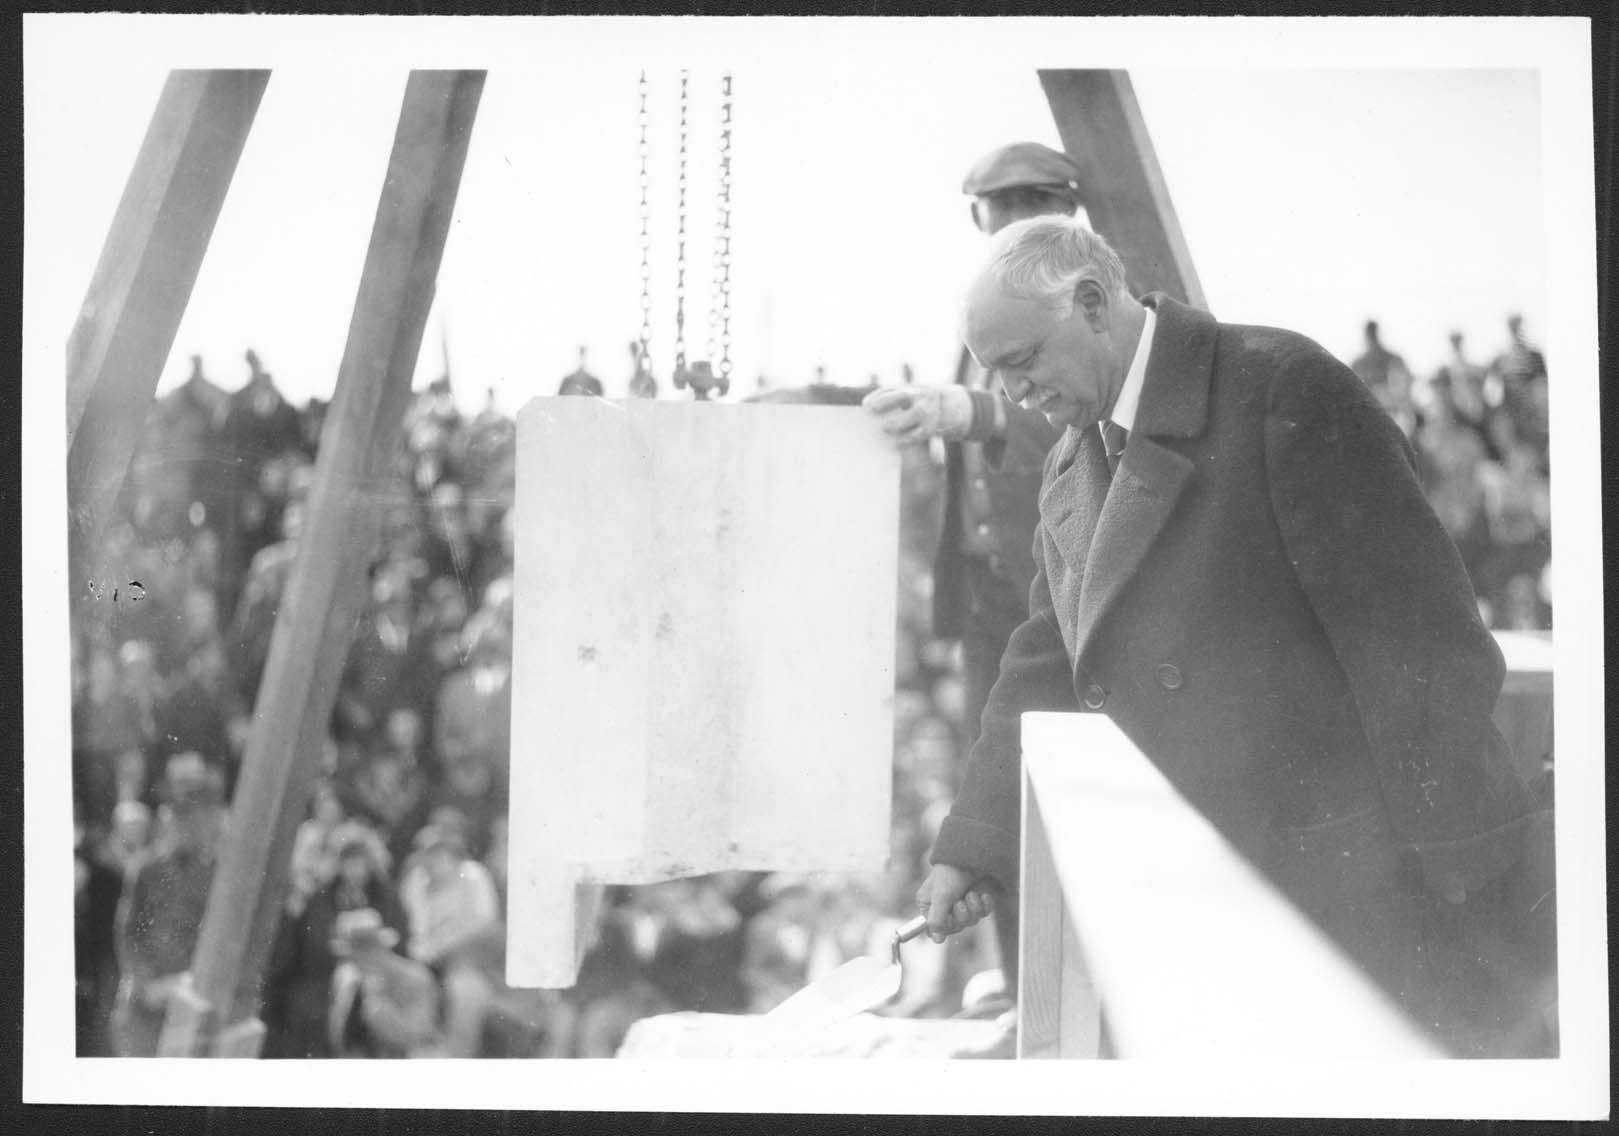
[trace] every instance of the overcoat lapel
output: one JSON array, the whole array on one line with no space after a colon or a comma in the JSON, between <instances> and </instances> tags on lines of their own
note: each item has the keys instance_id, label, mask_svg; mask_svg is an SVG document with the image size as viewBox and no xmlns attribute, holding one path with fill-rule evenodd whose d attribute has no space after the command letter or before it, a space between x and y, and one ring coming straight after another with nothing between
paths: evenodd
<instances>
[{"instance_id":1,"label":"overcoat lapel","mask_svg":"<svg viewBox=\"0 0 1619 1136\"><path fill-rule=\"evenodd\" d=\"M1105 453L1098 433L1092 429L1081 431L1068 430L1061 444L1072 458L1068 463L1059 458L1056 475L1047 481L1041 497L1040 510L1048 529L1061 551L1071 573L1083 570L1092 536L1098 523L1108 489L1109 475Z\"/></svg>"},{"instance_id":2,"label":"overcoat lapel","mask_svg":"<svg viewBox=\"0 0 1619 1136\"><path fill-rule=\"evenodd\" d=\"M1193 465L1190 460L1136 433L1129 439L1116 474L1108 490L1089 543L1077 604L1074 659L1082 658L1096 628L1144 559L1150 546L1169 519Z\"/></svg>"},{"instance_id":3,"label":"overcoat lapel","mask_svg":"<svg viewBox=\"0 0 1619 1136\"><path fill-rule=\"evenodd\" d=\"M1205 429L1217 327L1212 317L1156 293L1143 300L1155 308L1158 320L1136 423L1110 485L1099 433L1094 429L1084 430L1074 468L1084 467L1088 476L1070 479L1059 474L1049 486L1042 508L1072 574L1078 572L1077 587L1055 602L1058 615L1073 632L1070 647L1077 666L1100 625L1146 557L1153 542L1170 519L1194 467L1192 461L1154 438L1191 438Z\"/></svg>"}]
</instances>

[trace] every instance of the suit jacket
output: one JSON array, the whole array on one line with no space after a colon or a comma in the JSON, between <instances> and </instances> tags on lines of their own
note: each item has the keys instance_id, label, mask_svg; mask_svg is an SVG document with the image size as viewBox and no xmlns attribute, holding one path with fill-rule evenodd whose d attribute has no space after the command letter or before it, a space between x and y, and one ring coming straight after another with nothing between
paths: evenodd
<instances>
[{"instance_id":1,"label":"suit jacket","mask_svg":"<svg viewBox=\"0 0 1619 1136\"><path fill-rule=\"evenodd\" d=\"M983 476L987 495L986 520L990 523L993 552L983 561L997 592L1003 593L1007 602L999 606L1021 611L1036 569L1030 543L1038 520L1038 497L1044 461L1059 435L1042 413L1006 404L1006 436L1000 441L980 443L984 446ZM941 539L934 566L933 633L940 638L961 637L967 617L967 556L962 552L963 496L969 492L962 442L946 444L946 499ZM973 391L975 419L992 413L985 403L998 396ZM964 386L972 359L964 350L959 361L955 381Z\"/></svg>"},{"instance_id":2,"label":"suit jacket","mask_svg":"<svg viewBox=\"0 0 1619 1136\"><path fill-rule=\"evenodd\" d=\"M1019 831L1019 721L1023 710L1104 711L1221 832L1370 969L1385 978L1407 964L1431 919L1415 906L1424 884L1434 892L1480 889L1513 865L1536 818L1491 717L1504 674L1502 655L1481 620L1460 557L1421 492L1408 442L1353 373L1309 339L1277 329L1228 325L1157 294L1158 323L1136 421L1112 484L1097 430L1068 431L1045 463L1029 619L1012 635L961 790L931 858L989 874L1006 887L1016 887ZM1398 987L1424 981L1408 971L1387 980Z\"/></svg>"}]
</instances>

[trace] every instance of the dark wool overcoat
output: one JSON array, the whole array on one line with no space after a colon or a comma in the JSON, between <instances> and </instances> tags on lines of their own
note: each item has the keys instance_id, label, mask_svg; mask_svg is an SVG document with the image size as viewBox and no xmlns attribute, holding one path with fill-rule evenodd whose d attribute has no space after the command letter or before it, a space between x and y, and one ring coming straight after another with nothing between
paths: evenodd
<instances>
[{"instance_id":1,"label":"dark wool overcoat","mask_svg":"<svg viewBox=\"0 0 1619 1136\"><path fill-rule=\"evenodd\" d=\"M1459 1052L1488 1052L1515 1028L1486 960L1458 935L1445 893L1480 893L1513 867L1544 817L1536 816L1491 715L1503 680L1503 657L1481 619L1459 555L1421 492L1408 442L1353 373L1311 340L1283 330L1224 324L1163 296L1146 297L1158 317L1135 426L1112 480L1096 429L1068 430L1045 462L1029 619L1012 635L963 784L931 859L984 873L1011 889L1018 879L1020 714L1028 710L1105 712L1195 807L1414 1014Z\"/></svg>"}]
</instances>

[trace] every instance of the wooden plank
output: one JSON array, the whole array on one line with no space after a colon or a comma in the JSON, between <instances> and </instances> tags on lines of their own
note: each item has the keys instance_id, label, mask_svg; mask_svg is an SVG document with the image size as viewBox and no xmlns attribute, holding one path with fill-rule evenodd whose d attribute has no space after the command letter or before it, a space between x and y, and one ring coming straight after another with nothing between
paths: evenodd
<instances>
[{"instance_id":1,"label":"wooden plank","mask_svg":"<svg viewBox=\"0 0 1619 1136\"><path fill-rule=\"evenodd\" d=\"M190 1044L191 1052L204 1052L212 1043L206 1032L256 1014L260 979L284 900L293 837L305 808L357 615L363 605L365 569L374 547L380 513L375 498L397 441L485 76L479 71L415 72L409 78L330 412L322 433L304 533L275 627L223 852L201 931L193 968L196 989L211 1009L211 1021Z\"/></svg>"},{"instance_id":2,"label":"wooden plank","mask_svg":"<svg viewBox=\"0 0 1619 1136\"><path fill-rule=\"evenodd\" d=\"M1020 911L1018 1013L1018 1059L1093 1059L1100 1056L1100 998L1089 971L1063 895L1039 803L1025 775L1023 782L1023 858L1020 870Z\"/></svg>"},{"instance_id":3,"label":"wooden plank","mask_svg":"<svg viewBox=\"0 0 1619 1136\"><path fill-rule=\"evenodd\" d=\"M1094 228L1111 243L1126 265L1134 294L1160 290L1201 309L1207 304L1127 71L1118 70L1041 70L1038 74L1066 152L1081 167L1080 194Z\"/></svg>"},{"instance_id":4,"label":"wooden plank","mask_svg":"<svg viewBox=\"0 0 1619 1136\"><path fill-rule=\"evenodd\" d=\"M1212 1053L1243 1059L1430 1058L1444 1055L1340 950L1231 847L1109 719L1099 714L1024 713L1023 758L1031 799L1037 801L1065 902L1107 1007L1107 1033L1118 1057L1196 1061ZM1188 943L1195 943L1196 965L1188 965Z\"/></svg>"},{"instance_id":5,"label":"wooden plank","mask_svg":"<svg viewBox=\"0 0 1619 1136\"><path fill-rule=\"evenodd\" d=\"M1101 1057L1101 1009L1099 992L1088 967L1074 923L1064 904L1061 921L1061 949L1059 979L1060 1019L1057 1055L1063 1059L1095 1059Z\"/></svg>"},{"instance_id":6,"label":"wooden plank","mask_svg":"<svg viewBox=\"0 0 1619 1136\"><path fill-rule=\"evenodd\" d=\"M111 225L66 352L67 485L70 515L70 564L82 568L117 499L149 407L269 77L268 70L172 71L164 86Z\"/></svg>"},{"instance_id":7,"label":"wooden plank","mask_svg":"<svg viewBox=\"0 0 1619 1136\"><path fill-rule=\"evenodd\" d=\"M1061 981L1063 925L1067 918L1038 802L1031 796L1026 776L1023 782L1023 857L1020 870L1018 1015L1017 1050L1018 1059L1057 1058L1061 1024Z\"/></svg>"}]
</instances>

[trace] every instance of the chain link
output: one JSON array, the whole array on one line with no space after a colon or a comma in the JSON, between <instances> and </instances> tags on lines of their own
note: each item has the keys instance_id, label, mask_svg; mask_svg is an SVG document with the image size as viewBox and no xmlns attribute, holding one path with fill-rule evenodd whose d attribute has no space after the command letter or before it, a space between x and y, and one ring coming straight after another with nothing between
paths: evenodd
<instances>
[{"instance_id":1,"label":"chain link","mask_svg":"<svg viewBox=\"0 0 1619 1136\"><path fill-rule=\"evenodd\" d=\"M686 363L684 333L685 250L687 212L688 73L682 70L680 78L679 120L677 235L675 367L677 372L684 371Z\"/></svg>"},{"instance_id":2,"label":"chain link","mask_svg":"<svg viewBox=\"0 0 1619 1136\"><path fill-rule=\"evenodd\" d=\"M723 386L727 384L731 370L730 350L731 290L731 209L732 95L732 75L725 74L722 83L719 186L717 209L717 234L715 255L718 267L717 283L720 330L720 346L718 372Z\"/></svg>"},{"instance_id":3,"label":"chain link","mask_svg":"<svg viewBox=\"0 0 1619 1136\"><path fill-rule=\"evenodd\" d=\"M640 75L638 87L639 95L639 154L641 285L641 323L639 335L637 365L638 373L651 374L650 346L652 333L651 320L651 275L650 258L651 242L649 228L650 213L648 160L649 156L648 131L647 78L644 70Z\"/></svg>"}]
</instances>

